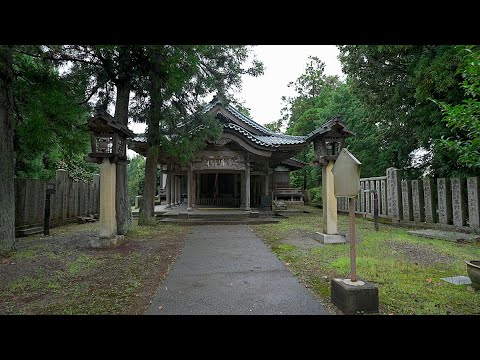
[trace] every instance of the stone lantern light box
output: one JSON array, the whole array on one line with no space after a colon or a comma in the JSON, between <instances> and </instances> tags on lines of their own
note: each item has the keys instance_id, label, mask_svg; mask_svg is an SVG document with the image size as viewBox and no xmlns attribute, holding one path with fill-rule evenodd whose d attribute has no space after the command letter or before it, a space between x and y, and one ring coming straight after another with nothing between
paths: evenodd
<instances>
[{"instance_id":1,"label":"stone lantern light box","mask_svg":"<svg viewBox=\"0 0 480 360\"><path fill-rule=\"evenodd\" d=\"M104 158L109 158L111 163L127 164L128 163L126 151L127 138L131 138L134 137L134 133L128 129L128 127L118 122L109 114L102 110L97 110L95 115L91 118L87 124L88 129L91 134L91 142L92 152L84 159L87 161L101 164Z\"/></svg>"}]
</instances>

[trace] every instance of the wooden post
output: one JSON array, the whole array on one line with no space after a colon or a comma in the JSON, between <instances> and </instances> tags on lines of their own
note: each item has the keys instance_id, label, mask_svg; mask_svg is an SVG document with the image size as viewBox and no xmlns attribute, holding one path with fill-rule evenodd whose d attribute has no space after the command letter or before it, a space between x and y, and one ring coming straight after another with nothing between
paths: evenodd
<instances>
[{"instance_id":1,"label":"wooden post","mask_svg":"<svg viewBox=\"0 0 480 360\"><path fill-rule=\"evenodd\" d=\"M357 281L356 270L356 264L355 241L355 198L351 197L349 200L349 204L350 236L350 261L351 279L352 283Z\"/></svg>"}]
</instances>

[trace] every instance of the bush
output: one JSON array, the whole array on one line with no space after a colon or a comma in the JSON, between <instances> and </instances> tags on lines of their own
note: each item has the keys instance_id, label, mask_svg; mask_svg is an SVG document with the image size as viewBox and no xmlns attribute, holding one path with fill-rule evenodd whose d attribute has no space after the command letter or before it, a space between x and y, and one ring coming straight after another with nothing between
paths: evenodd
<instances>
[{"instance_id":1,"label":"bush","mask_svg":"<svg viewBox=\"0 0 480 360\"><path fill-rule=\"evenodd\" d=\"M309 189L310 196L310 200L313 204L318 205L322 205L322 187L320 186L318 187L316 187Z\"/></svg>"}]
</instances>

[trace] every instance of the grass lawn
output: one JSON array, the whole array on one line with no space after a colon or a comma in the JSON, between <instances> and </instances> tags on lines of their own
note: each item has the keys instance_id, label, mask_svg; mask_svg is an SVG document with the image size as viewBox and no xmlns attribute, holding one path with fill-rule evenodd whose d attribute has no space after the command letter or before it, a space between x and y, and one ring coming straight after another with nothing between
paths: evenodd
<instances>
[{"instance_id":1,"label":"grass lawn","mask_svg":"<svg viewBox=\"0 0 480 360\"><path fill-rule=\"evenodd\" d=\"M88 239L97 233L98 224L72 224L51 229L49 238L38 235L18 239L18 250L8 257L0 258L0 314L144 314L153 296L183 247L186 238L191 230L180 225L168 224L153 226L135 226L126 237L125 243L114 249L93 249L88 247Z\"/></svg>"},{"instance_id":2,"label":"grass lawn","mask_svg":"<svg viewBox=\"0 0 480 360\"><path fill-rule=\"evenodd\" d=\"M376 283L379 289L380 313L385 314L480 314L480 291L475 291L471 286L450 284L439 278L463 275L467 276L465 260L480 260L480 246L476 244L464 244L441 240L427 239L407 234L407 229L381 224L378 232L374 231L373 222L358 217L356 221L357 245L357 275L361 278ZM322 218L321 210L314 208L308 208L312 213L292 216L276 224L257 225L251 227L271 248L290 270L295 275L325 303L330 301L330 279L338 277L348 278L350 270L349 244L320 244L311 238L314 231L321 231ZM339 232L347 233L348 228L348 215L339 215Z\"/></svg>"}]
</instances>

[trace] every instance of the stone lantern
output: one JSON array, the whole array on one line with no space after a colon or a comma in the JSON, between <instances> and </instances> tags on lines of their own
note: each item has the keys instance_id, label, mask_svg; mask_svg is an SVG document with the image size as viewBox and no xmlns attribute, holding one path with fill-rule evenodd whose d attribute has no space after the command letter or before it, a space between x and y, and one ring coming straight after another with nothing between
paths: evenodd
<instances>
[{"instance_id":1,"label":"stone lantern","mask_svg":"<svg viewBox=\"0 0 480 360\"><path fill-rule=\"evenodd\" d=\"M117 236L115 203L116 183L116 164L128 164L126 153L126 140L133 137L134 133L128 129L128 127L120 123L105 111L101 110L97 110L95 115L88 121L87 126L91 134L91 141L92 151L84 160L100 164L100 214L99 219L100 223L99 238L91 241L91 247L100 247L117 246L121 238Z\"/></svg>"},{"instance_id":2,"label":"stone lantern","mask_svg":"<svg viewBox=\"0 0 480 360\"><path fill-rule=\"evenodd\" d=\"M335 116L317 129L308 135L306 141L313 142L314 148L314 159L311 165L318 166L322 166L322 186L323 208L323 233L320 237L321 242L345 242L344 237L338 235L337 226L337 202L334 193L334 179L332 171L334 164L345 144L345 139L353 134L342 122L339 116Z\"/></svg>"}]
</instances>

